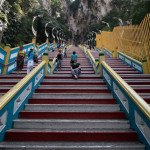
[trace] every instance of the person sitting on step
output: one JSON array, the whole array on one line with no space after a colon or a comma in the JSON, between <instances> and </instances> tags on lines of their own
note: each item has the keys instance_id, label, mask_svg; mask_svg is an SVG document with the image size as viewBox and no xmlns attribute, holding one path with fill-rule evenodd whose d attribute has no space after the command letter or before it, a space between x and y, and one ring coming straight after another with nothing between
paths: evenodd
<instances>
[{"instance_id":1,"label":"person sitting on step","mask_svg":"<svg viewBox=\"0 0 150 150\"><path fill-rule=\"evenodd\" d=\"M77 60L74 60L74 62L71 67L72 76L74 79L78 79L78 78L81 73L80 63L77 63Z\"/></svg>"}]
</instances>

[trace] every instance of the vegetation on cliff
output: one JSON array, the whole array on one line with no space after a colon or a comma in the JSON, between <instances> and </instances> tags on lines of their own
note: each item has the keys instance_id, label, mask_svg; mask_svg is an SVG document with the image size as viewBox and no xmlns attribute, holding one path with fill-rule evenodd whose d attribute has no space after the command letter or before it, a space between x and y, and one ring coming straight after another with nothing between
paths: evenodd
<instances>
[{"instance_id":1,"label":"vegetation on cliff","mask_svg":"<svg viewBox=\"0 0 150 150\"><path fill-rule=\"evenodd\" d=\"M38 0L6 0L3 5L2 13L6 15L7 17L8 22L7 26L4 31L2 41L3 44L0 46L2 46L9 43L13 47L18 46L22 44L26 44L31 42L34 35L33 36L32 29L32 23L33 17L39 15L43 15L43 17L41 18L37 18L34 23L34 27L37 32L37 43L42 43L46 41L45 28L45 24L48 22L52 22L47 25L47 31L49 34L49 39L51 43L53 41L52 34L52 30L54 26L55 28L54 32L56 35L56 31L61 28L66 36L66 37L70 38L72 36L67 25L66 27L66 22L68 22L64 19L64 15L61 11L59 0L55 0L51 3L52 15L50 16L48 11L43 8L37 1ZM60 12L60 15L56 14L56 12Z\"/></svg>"},{"instance_id":2,"label":"vegetation on cliff","mask_svg":"<svg viewBox=\"0 0 150 150\"><path fill-rule=\"evenodd\" d=\"M150 14L150 1L145 1L134 3L130 0L112 0L111 5L113 8L110 12L109 14L102 18L102 19L99 23L91 24L87 27L84 37L86 41L88 37L87 36L89 32L93 31L98 32L99 30L110 31L108 30L112 31L115 26L123 25L127 25L131 24L135 25L139 25L144 18L149 12ZM104 23L105 22L109 23L109 27Z\"/></svg>"}]
</instances>

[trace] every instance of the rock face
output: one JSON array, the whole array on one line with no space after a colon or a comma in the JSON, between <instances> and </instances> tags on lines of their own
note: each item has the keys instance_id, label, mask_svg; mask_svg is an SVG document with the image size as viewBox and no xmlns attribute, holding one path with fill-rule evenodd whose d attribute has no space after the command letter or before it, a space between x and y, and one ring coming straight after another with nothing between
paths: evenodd
<instances>
[{"instance_id":1,"label":"rock face","mask_svg":"<svg viewBox=\"0 0 150 150\"><path fill-rule=\"evenodd\" d=\"M61 3L61 7L65 14L68 21L68 25L72 33L73 39L74 41L78 36L78 40L82 39L83 34L85 31L88 25L99 22L102 18L108 14L112 8L110 4L110 2L113 0L79 0L79 6L76 11L76 15L75 16L72 10L71 11L68 5L67 0L59 0ZM45 9L47 9L50 14L51 14L51 11L49 7L50 3L50 0L38 0L42 5Z\"/></svg>"},{"instance_id":2,"label":"rock face","mask_svg":"<svg viewBox=\"0 0 150 150\"><path fill-rule=\"evenodd\" d=\"M80 0L79 2L79 6L76 12L76 16L71 10L70 11L67 4L65 0L60 0L63 6L68 19L68 24L70 28L71 32L72 30L73 40L74 40L76 36L80 39L80 36L82 40L82 36L86 29L88 25L99 22L102 18L108 14L112 8L110 4L110 2L113 0L91 0L89 5L89 0Z\"/></svg>"},{"instance_id":3,"label":"rock face","mask_svg":"<svg viewBox=\"0 0 150 150\"><path fill-rule=\"evenodd\" d=\"M37 0L37 2L39 2L41 6L45 8L49 13L51 15L52 12L51 7L51 0Z\"/></svg>"},{"instance_id":4,"label":"rock face","mask_svg":"<svg viewBox=\"0 0 150 150\"><path fill-rule=\"evenodd\" d=\"M73 31L73 34L76 35L81 35L76 37L81 37L82 40L83 38L82 36L86 29L88 25L92 24L97 23L105 16L109 13L112 8L111 8L110 4L111 0L93 0L91 1L91 5L89 7L88 0L81 0L79 6L79 10L78 8L77 14L74 18L72 14L71 13L70 20L68 20L69 25ZM73 27L72 25L73 23Z\"/></svg>"}]
</instances>

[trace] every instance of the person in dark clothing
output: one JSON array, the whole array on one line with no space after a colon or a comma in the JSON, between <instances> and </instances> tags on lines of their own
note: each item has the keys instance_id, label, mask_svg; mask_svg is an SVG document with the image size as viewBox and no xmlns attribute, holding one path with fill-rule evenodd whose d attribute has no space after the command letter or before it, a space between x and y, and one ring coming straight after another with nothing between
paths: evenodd
<instances>
[{"instance_id":1,"label":"person in dark clothing","mask_svg":"<svg viewBox=\"0 0 150 150\"><path fill-rule=\"evenodd\" d=\"M22 69L23 69L24 65L24 62L26 58L26 54L24 50L23 52L23 46L20 46L20 50L18 51L16 59L17 61L17 73L20 74Z\"/></svg>"},{"instance_id":2,"label":"person in dark clothing","mask_svg":"<svg viewBox=\"0 0 150 150\"><path fill-rule=\"evenodd\" d=\"M64 53L64 58L67 57L67 48L65 48Z\"/></svg>"},{"instance_id":3,"label":"person in dark clothing","mask_svg":"<svg viewBox=\"0 0 150 150\"><path fill-rule=\"evenodd\" d=\"M60 71L61 69L61 67L63 58L63 54L61 53L61 49L57 55L57 72L59 68Z\"/></svg>"},{"instance_id":4,"label":"person in dark clothing","mask_svg":"<svg viewBox=\"0 0 150 150\"><path fill-rule=\"evenodd\" d=\"M80 63L77 63L76 59L75 61L74 59L74 64L72 64L71 69L72 75L74 79L78 79L78 78L81 73Z\"/></svg>"}]
</instances>

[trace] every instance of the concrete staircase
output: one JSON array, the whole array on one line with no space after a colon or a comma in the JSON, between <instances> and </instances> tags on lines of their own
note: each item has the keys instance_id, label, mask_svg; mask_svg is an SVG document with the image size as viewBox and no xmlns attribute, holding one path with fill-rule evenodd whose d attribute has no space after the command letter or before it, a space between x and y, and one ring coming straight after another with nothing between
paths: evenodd
<instances>
[{"instance_id":1,"label":"concrete staircase","mask_svg":"<svg viewBox=\"0 0 150 150\"><path fill-rule=\"evenodd\" d=\"M128 83L149 105L150 103L150 75L148 74L141 74L137 71L126 64L120 60L116 58L111 58L105 54L105 60L108 65L115 71L116 71L118 75ZM94 58L98 58L98 56L99 52L95 51L92 50L91 52L94 57Z\"/></svg>"},{"instance_id":2,"label":"concrete staircase","mask_svg":"<svg viewBox=\"0 0 150 150\"><path fill-rule=\"evenodd\" d=\"M90 149L91 150L144 150L145 146L137 141L137 133L131 129L128 121L113 97L102 78L95 74L88 60L78 47L73 47L67 54L69 58L64 58L62 70L54 73L54 74L46 77L29 100L29 104L26 104L24 111L20 112L20 118L14 120L14 124L13 129L11 129L6 132L5 141L0 144L0 149L5 150L12 150L10 149L20 150L24 149L29 150L45 149L50 150L75 150L79 149L84 150ZM78 60L81 64L82 72L78 80L72 80L70 68L70 57L73 51L75 50L78 56Z\"/></svg>"}]
</instances>

